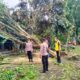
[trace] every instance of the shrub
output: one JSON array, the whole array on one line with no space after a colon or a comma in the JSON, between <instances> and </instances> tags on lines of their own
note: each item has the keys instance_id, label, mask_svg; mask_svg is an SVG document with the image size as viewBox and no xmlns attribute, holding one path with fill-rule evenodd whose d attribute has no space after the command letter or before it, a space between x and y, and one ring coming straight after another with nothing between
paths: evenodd
<instances>
[{"instance_id":1,"label":"shrub","mask_svg":"<svg viewBox=\"0 0 80 80\"><path fill-rule=\"evenodd\" d=\"M12 67L8 67L5 69L1 69L0 72L0 80L36 80L37 72L34 68L34 66L32 65L26 65L28 66L24 65L19 65L21 66L14 67L10 66Z\"/></svg>"}]
</instances>

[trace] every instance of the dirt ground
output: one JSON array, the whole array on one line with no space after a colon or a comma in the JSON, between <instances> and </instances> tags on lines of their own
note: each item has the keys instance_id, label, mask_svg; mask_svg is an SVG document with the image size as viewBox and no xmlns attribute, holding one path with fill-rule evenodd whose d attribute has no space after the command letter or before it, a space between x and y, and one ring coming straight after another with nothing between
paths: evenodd
<instances>
[{"instance_id":1,"label":"dirt ground","mask_svg":"<svg viewBox=\"0 0 80 80\"><path fill-rule=\"evenodd\" d=\"M76 59L79 58L80 58L80 57L78 57L74 58L74 57L70 55L71 56L67 56L67 55L63 57L61 57L62 63L61 64L57 64L56 59L57 58L49 58L49 71L44 74L45 73L40 73L42 72L42 68L41 59L39 55L39 52L35 52L37 53L34 53L33 61L35 62L29 63L29 62L26 54L19 55L17 56L13 55L7 56L7 57L3 59L2 63L0 64L0 68L4 68L15 65L35 65L36 67L37 72L39 73L37 79L38 80L80 80L80 76L79 78L80 72L80 60Z\"/></svg>"}]
</instances>

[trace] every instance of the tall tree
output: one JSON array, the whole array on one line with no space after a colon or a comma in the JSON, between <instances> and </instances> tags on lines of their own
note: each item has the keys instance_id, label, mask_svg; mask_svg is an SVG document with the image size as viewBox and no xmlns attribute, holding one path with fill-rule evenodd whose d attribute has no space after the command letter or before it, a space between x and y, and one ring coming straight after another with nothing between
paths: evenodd
<instances>
[{"instance_id":1,"label":"tall tree","mask_svg":"<svg viewBox=\"0 0 80 80\"><path fill-rule=\"evenodd\" d=\"M80 9L79 11L80 7L80 0L66 0L66 4L65 8L66 12L66 16L69 21L74 24L75 28L75 35L78 36L78 31L80 28Z\"/></svg>"}]
</instances>

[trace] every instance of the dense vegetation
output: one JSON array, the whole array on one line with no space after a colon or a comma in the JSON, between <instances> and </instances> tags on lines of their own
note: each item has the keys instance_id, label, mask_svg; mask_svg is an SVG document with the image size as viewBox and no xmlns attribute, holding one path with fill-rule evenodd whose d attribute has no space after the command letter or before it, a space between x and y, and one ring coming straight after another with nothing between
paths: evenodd
<instances>
[{"instance_id":1,"label":"dense vegetation","mask_svg":"<svg viewBox=\"0 0 80 80\"><path fill-rule=\"evenodd\" d=\"M9 12L10 11L2 2L1 0L0 5L0 22L1 20L0 24L1 26L5 26L4 28L2 27L1 29L1 33L0 34L1 34L6 37L10 37L12 38L13 36L13 40L15 37L17 40L21 40L25 39L25 36L29 34L26 33L29 33L31 35L35 35L40 39L41 37L48 36L55 36L59 37L60 40L64 43L68 42L68 40L70 40L74 38L78 39L79 42L79 20L80 22L79 17L79 3L80 1L76 0L78 1L66 0L67 1L59 0L50 1L46 2L48 1L36 1L38 0L34 1L34 0L30 2L30 3L33 8L32 12L27 9L22 10L21 6L17 6L21 8L16 10L14 9L10 9L14 12L13 13L11 16ZM48 18L47 22L44 17L45 17L45 14ZM6 36L6 31L8 35L9 33L9 35ZM2 32L3 30L4 32L3 34ZM51 37L51 41L52 43L52 39ZM64 38L65 36L66 38L66 39ZM76 12L75 10L76 8ZM39 35L40 34L42 35Z\"/></svg>"},{"instance_id":2,"label":"dense vegetation","mask_svg":"<svg viewBox=\"0 0 80 80\"><path fill-rule=\"evenodd\" d=\"M43 37L42 35L46 36L49 35L52 37L54 34L54 36L58 36L60 39L59 35L60 36L62 35L61 39L63 42L67 42L64 39L65 35L67 39L68 38L69 38L68 34L69 35L73 37L78 37L79 31L79 9L78 11L79 5L78 7L79 1L61 1L55 0L52 4L48 1L49 4L46 3L42 4L40 2L36 1L34 2L33 0L32 5L33 3L34 7L38 4L39 4L39 6L33 9L35 10L32 12L31 13L29 16L26 9L25 12L27 14L22 14L24 13L21 9L16 11L15 13L15 10L12 16L10 16L8 10L9 12L8 8L1 3L0 4L1 7L0 8L1 11L0 12L1 12L0 15L4 15L3 16L1 19L1 21L9 26L7 30L9 31L6 31L10 33L10 35L13 34L11 35L18 38L16 39L20 39L21 36L19 36L21 35L16 33L16 29L20 29L16 27L15 28L10 26L12 26L12 22L14 26L14 23L17 24L16 22L18 21L19 22L18 24L26 31L30 34L32 35L33 34L37 33L38 38L39 37ZM45 12L48 15L49 19L45 24L45 22L43 18L44 18ZM12 33L13 29L11 28L14 28L14 33ZM20 20L18 20L18 17L20 17ZM38 34L41 34L41 36L38 36ZM75 36L72 35L76 34L75 35ZM76 7L76 12L75 10ZM4 19L2 18L5 17ZM46 23L47 25L45 25ZM22 38L23 40L23 37Z\"/></svg>"},{"instance_id":3,"label":"dense vegetation","mask_svg":"<svg viewBox=\"0 0 80 80\"><path fill-rule=\"evenodd\" d=\"M21 7L21 3L17 5L16 6L13 10L13 8L9 9L3 2L3 0L0 0L0 45L1 45L8 39L12 40L13 41L15 45L13 46L16 48L18 43L19 44L20 44L24 42L27 38L31 37L35 43L40 43L41 38L45 37L50 39L50 44L52 51L54 47L54 37L57 36L63 45L62 48L63 51L66 50L65 47L66 44L67 48L69 51L67 56L62 57L62 64L60 64L60 65L56 63L56 59L54 58L50 58L51 61L49 67L49 72L45 74L40 73L41 69L42 69L41 64L32 63L28 65L28 64L27 60L26 60L23 52L17 51L10 54L1 54L0 52L0 80L80 80L80 46L67 46L69 42L73 41L75 39L79 45L80 41L80 9L79 11L80 5L80 0L29 0L28 4L29 3L31 7L29 9L24 7ZM24 3L26 3L25 1ZM12 14L11 12L12 10ZM18 8L20 9L17 9ZM34 57L35 59L35 56Z\"/></svg>"}]
</instances>

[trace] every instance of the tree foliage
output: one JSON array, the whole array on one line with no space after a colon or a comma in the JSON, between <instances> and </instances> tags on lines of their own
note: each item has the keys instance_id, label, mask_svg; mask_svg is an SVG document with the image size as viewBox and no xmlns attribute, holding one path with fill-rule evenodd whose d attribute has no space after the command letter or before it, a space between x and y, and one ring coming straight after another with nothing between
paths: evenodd
<instances>
[{"instance_id":1,"label":"tree foliage","mask_svg":"<svg viewBox=\"0 0 80 80\"><path fill-rule=\"evenodd\" d=\"M61 0L47 0L49 1L43 0L33 0L29 2L30 6L34 8L32 9L34 10L30 11L26 9L22 10L21 8L17 10L14 10L12 15L9 14L9 10L4 4L0 3L0 22L1 20L0 25L1 23L2 27L1 30L11 35L17 39L20 40L22 38L26 38L26 36L33 37L35 39L33 36L34 35L38 35L36 36L43 37L48 35L52 36L53 33L53 36L57 36L59 39L62 34L62 36L61 41L62 39L64 42L68 42L69 41L71 36L75 35L75 37L77 33L76 33L79 29L79 21L80 23L79 13L80 11L79 10L80 6L79 5L80 1L78 0L65 0L67 1ZM48 20L45 20L44 18L46 14L48 16ZM63 39L62 38L64 38L66 37L66 41ZM5 26L4 28L3 26L4 24Z\"/></svg>"},{"instance_id":2,"label":"tree foliage","mask_svg":"<svg viewBox=\"0 0 80 80\"><path fill-rule=\"evenodd\" d=\"M18 23L13 19L12 18L9 13L9 9L6 7L5 6L3 3L0 3L0 9L1 7L0 11L1 9L0 13L1 11L0 18L0 29L1 33L0 34L4 36L4 37L7 37L13 40L17 40L15 41L20 42L23 40L21 39L25 39L25 40L29 37L31 37L35 42L38 42L38 39L34 36L34 37L30 35L23 29L22 28L20 24ZM4 7L3 8L3 6L4 6ZM6 35L7 35L8 36L6 36ZM37 40L37 41L36 41L36 40Z\"/></svg>"},{"instance_id":3,"label":"tree foliage","mask_svg":"<svg viewBox=\"0 0 80 80\"><path fill-rule=\"evenodd\" d=\"M79 25L80 21L80 14L79 16L80 12L80 9L79 11L80 5L80 0L67 0L66 3L65 9L66 11L66 16L69 21L73 24L74 24L75 28L75 32L77 32L74 34L78 35L78 31L80 27L80 23Z\"/></svg>"}]
</instances>

